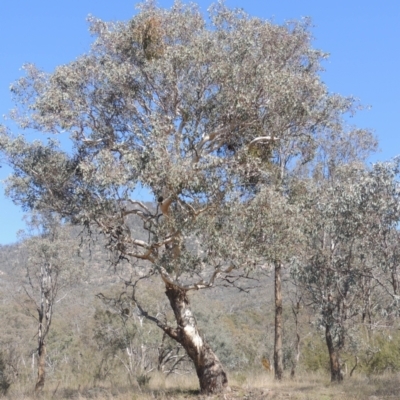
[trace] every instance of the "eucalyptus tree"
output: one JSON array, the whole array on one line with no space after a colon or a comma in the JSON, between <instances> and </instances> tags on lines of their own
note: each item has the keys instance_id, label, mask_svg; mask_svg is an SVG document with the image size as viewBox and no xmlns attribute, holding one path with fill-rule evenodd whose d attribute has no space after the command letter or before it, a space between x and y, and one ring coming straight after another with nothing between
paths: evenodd
<instances>
[{"instance_id":1,"label":"eucalyptus tree","mask_svg":"<svg viewBox=\"0 0 400 400\"><path fill-rule=\"evenodd\" d=\"M252 249L252 252L260 257L259 263L263 263L267 271L272 270L274 275L275 323L274 352L274 370L275 378L279 380L283 379L283 297L282 282L283 268L289 265L292 258L298 253L298 249L302 244L302 234L303 218L298 207L282 190L278 191L275 187L262 188L257 194L245 207L246 219L245 217L244 242L245 246Z\"/></svg>"},{"instance_id":2,"label":"eucalyptus tree","mask_svg":"<svg viewBox=\"0 0 400 400\"><path fill-rule=\"evenodd\" d=\"M177 323L176 328L149 314L134 294L137 282L126 280L132 297L144 316L150 318L170 337L182 344L195 365L202 393L220 392L227 384L226 374L219 360L200 333L190 307L188 291L212 287L218 280L232 274L240 275L241 268L254 266L251 250L246 255L240 247L242 209L258 190L256 186L272 184L276 164L283 168L298 161L312 158L318 132L341 124L341 115L355 108L353 100L330 94L318 75L325 54L311 48L307 21L279 26L228 8L221 1L210 8L208 20L204 18L195 5L184 5L177 1L170 10L158 9L151 0L140 4L138 13L128 22L109 23L90 17L90 32L97 37L90 52L48 74L31 65L25 66L26 75L11 87L18 106L12 117L22 126L46 133L69 135L71 151L63 151L53 139L46 144L15 137L3 126L0 147L14 172L8 181L8 192L17 203L28 209L49 210L76 224L95 226L104 234L116 260L127 260L144 270L161 277ZM157 200L154 209L135 199L135 188L142 186ZM130 231L128 220L133 217L142 220L145 233L139 236Z\"/></svg>"},{"instance_id":3,"label":"eucalyptus tree","mask_svg":"<svg viewBox=\"0 0 400 400\"><path fill-rule=\"evenodd\" d=\"M351 181L358 175L346 176L345 171L339 171L344 174L342 179L333 180L333 184L318 184L313 187L308 187L303 213L306 217L306 223L303 227L306 244L303 248L303 254L299 253L291 270L297 281L302 283L309 298L319 318L318 324L324 331L330 361L331 381L342 381L340 353L344 346L351 323L361 310L358 303L359 283L363 264L358 233L362 230L363 217L359 212L359 203Z\"/></svg>"},{"instance_id":4,"label":"eucalyptus tree","mask_svg":"<svg viewBox=\"0 0 400 400\"><path fill-rule=\"evenodd\" d=\"M368 217L369 227L365 235L368 242L368 252L366 252L366 261L370 266L370 274L365 277L365 289L364 293L365 305L363 315L363 322L368 323L368 328L373 329L373 319L379 314L378 318L384 315L392 319L399 316L400 294L399 290L400 274L399 268L400 262L400 233L399 229L400 215L400 157L388 162L375 164L364 180L364 188L363 195L364 199L369 199L370 209Z\"/></svg>"},{"instance_id":5,"label":"eucalyptus tree","mask_svg":"<svg viewBox=\"0 0 400 400\"><path fill-rule=\"evenodd\" d=\"M326 108L311 127L307 119L297 122L296 129L301 141L277 140L268 160L260 156L259 149L251 149L250 156L259 155L263 163L268 162L268 181L255 184L253 198L246 205L246 228L245 241L264 262L271 266L274 274L275 308L274 374L279 381L283 376L283 351L282 347L283 331L283 302L282 279L283 269L301 252L306 240L303 234L303 227L308 223L302 209L302 196L313 194L308 191L306 182L311 178L319 185L324 185L335 179L336 169L343 165L357 162L361 164L370 153L376 149L377 143L370 131L347 126L343 118L342 113L353 113L357 110L349 99L341 99L341 114L336 107L332 107L329 114Z\"/></svg>"},{"instance_id":6,"label":"eucalyptus tree","mask_svg":"<svg viewBox=\"0 0 400 400\"><path fill-rule=\"evenodd\" d=\"M396 305L398 300L393 290L392 282L399 277L393 278L393 273L397 264L397 251L393 252L389 245L389 231L398 238L399 206L399 183L394 179L396 170L386 164L376 165L370 170L361 164L353 164L336 166L334 175L331 179L308 183L308 189L305 195L303 213L305 217L303 232L305 243L303 253L299 253L293 268L293 273L300 282L319 315L319 324L324 330L330 361L332 381L342 381L340 353L345 347L347 342L352 339L354 328L365 319L365 314L370 314L373 308L384 308L383 304ZM380 285L391 295L393 302L386 302L381 290L379 303L371 304L372 299L378 302L372 291Z\"/></svg>"},{"instance_id":7,"label":"eucalyptus tree","mask_svg":"<svg viewBox=\"0 0 400 400\"><path fill-rule=\"evenodd\" d=\"M37 311L37 331L38 373L35 388L35 392L41 391L44 387L46 374L46 344L54 313L55 304L61 300L60 296L67 297L66 289L78 281L83 272L83 263L79 255L79 241L73 238L68 230L62 227L59 220L54 216L48 215L33 215L29 222L30 233L22 235L23 251L27 252L26 269L26 283L23 287L26 295Z\"/></svg>"}]
</instances>

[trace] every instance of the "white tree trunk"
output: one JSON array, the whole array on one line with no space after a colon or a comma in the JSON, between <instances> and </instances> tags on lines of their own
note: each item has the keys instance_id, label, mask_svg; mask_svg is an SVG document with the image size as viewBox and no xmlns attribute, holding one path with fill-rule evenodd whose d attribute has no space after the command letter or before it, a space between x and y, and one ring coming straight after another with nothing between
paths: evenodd
<instances>
[{"instance_id":1,"label":"white tree trunk","mask_svg":"<svg viewBox=\"0 0 400 400\"><path fill-rule=\"evenodd\" d=\"M174 312L177 323L177 328L175 331L175 335L171 336L183 346L187 353L194 363L199 381L201 394L213 394L223 392L227 386L228 380L221 363L216 355L200 334L197 328L197 324L190 308L190 303L185 290L167 282L166 284L166 294Z\"/></svg>"}]
</instances>

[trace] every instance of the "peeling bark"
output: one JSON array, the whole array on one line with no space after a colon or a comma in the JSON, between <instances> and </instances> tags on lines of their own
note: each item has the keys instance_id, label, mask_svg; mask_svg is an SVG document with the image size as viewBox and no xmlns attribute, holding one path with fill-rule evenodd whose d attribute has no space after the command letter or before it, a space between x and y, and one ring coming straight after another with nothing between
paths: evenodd
<instances>
[{"instance_id":1,"label":"peeling bark","mask_svg":"<svg viewBox=\"0 0 400 400\"><path fill-rule=\"evenodd\" d=\"M166 293L177 322L176 336L171 337L179 342L183 346L187 353L194 363L199 381L201 393L208 395L223 392L227 386L228 380L221 363L216 355L200 334L197 327L197 323L191 310L189 300L187 295L187 291L170 283L166 282Z\"/></svg>"},{"instance_id":2,"label":"peeling bark","mask_svg":"<svg viewBox=\"0 0 400 400\"><path fill-rule=\"evenodd\" d=\"M41 268L41 278L40 282L41 300L40 305L37 310L38 312L38 375L34 393L42 391L45 383L46 370L46 338L49 331L52 319L53 305L56 292L56 283L53 282L52 271L52 263L46 263Z\"/></svg>"},{"instance_id":3,"label":"peeling bark","mask_svg":"<svg viewBox=\"0 0 400 400\"><path fill-rule=\"evenodd\" d=\"M39 346L38 353L38 372L37 381L35 387L35 392L39 392L42 391L45 383L45 377L46 373L45 369L46 355L46 347L45 343L43 343Z\"/></svg>"}]
</instances>

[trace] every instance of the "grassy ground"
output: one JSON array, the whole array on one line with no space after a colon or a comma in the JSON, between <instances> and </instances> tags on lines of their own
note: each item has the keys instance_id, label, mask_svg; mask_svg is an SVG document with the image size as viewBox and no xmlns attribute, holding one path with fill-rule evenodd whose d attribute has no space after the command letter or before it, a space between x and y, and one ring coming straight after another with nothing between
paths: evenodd
<instances>
[{"instance_id":1,"label":"grassy ground","mask_svg":"<svg viewBox=\"0 0 400 400\"><path fill-rule=\"evenodd\" d=\"M46 400L54 399L99 400L171 400L196 399L200 400L211 399L232 400L243 399L253 400L264 399L271 400L275 399L306 400L365 400L400 399L400 376L393 374L372 377L356 376L349 378L339 385L330 383L328 376L316 374L304 375L292 380L288 379L279 383L274 381L272 377L266 374L255 376L240 374L231 374L230 391L222 395L211 397L199 396L197 381L194 376L188 377L172 377L167 380L159 376L154 376L148 386L142 388L101 386L87 387L82 386L66 388L62 387L62 383L48 385L44 393L37 397ZM6 397L11 400L29 400L34 398L28 388L15 386Z\"/></svg>"}]
</instances>

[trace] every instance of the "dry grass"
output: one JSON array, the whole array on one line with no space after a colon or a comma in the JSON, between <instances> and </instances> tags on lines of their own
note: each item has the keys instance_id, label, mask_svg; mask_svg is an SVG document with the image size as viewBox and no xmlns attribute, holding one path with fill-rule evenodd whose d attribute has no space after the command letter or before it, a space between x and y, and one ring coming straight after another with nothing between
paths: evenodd
<instances>
[{"instance_id":1,"label":"dry grass","mask_svg":"<svg viewBox=\"0 0 400 400\"><path fill-rule=\"evenodd\" d=\"M207 398L230 400L246 399L251 400L265 399L270 400L278 399L303 400L367 400L400 399L400 376L393 374L369 377L359 375L349 378L339 385L330 383L328 375L316 374L308 374L292 380L288 379L281 382L275 382L271 375L263 374L257 375L234 373L230 375L230 390L226 394ZM44 393L37 397L43 400L58 399L85 400L93 399L98 400L173 400L194 399L205 400L204 396L199 396L197 380L195 376L176 376L166 379L159 375L154 375L146 388L122 386L115 387L98 385L93 387L79 385L66 388L61 383L49 385ZM27 388L15 386L6 398L10 400L34 400L32 394Z\"/></svg>"}]
</instances>

